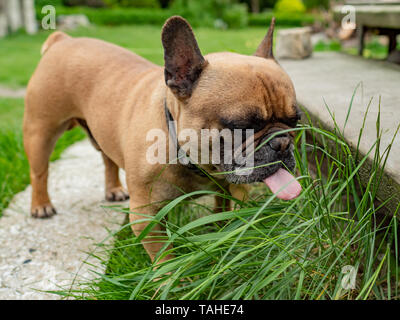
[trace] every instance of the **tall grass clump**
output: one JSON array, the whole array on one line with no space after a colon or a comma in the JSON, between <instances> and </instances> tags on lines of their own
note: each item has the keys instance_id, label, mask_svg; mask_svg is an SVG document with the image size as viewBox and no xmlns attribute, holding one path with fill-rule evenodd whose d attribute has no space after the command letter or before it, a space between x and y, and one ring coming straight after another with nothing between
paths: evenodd
<instances>
[{"instance_id":1,"label":"tall grass clump","mask_svg":"<svg viewBox=\"0 0 400 320\"><path fill-rule=\"evenodd\" d=\"M307 113L302 125L297 127L298 134L295 140L295 156L297 160L297 176L304 190L297 199L287 202L280 201L263 186L258 186L253 189L252 199L244 203L232 198L223 190L219 192L199 191L184 195L166 204L155 217L144 216L149 222L165 224L169 236L159 257L171 251L176 257L153 268L139 240L151 229L145 229L139 239L133 236L128 222L115 235L114 247L110 248L100 244L96 251L105 250L109 258L102 261L106 267L106 273L96 271L99 279L89 283L82 283L82 289L57 293L87 299L392 299L399 298L398 207L389 214L382 214L389 199L381 202L377 195L382 182L383 171L392 143L385 150L381 149L381 128L379 115L376 123L377 137L367 154L361 155L357 146L353 149L344 141L343 132L336 124L334 130L328 131L313 125ZM193 197L202 195L214 195L233 200L235 204L235 210L214 214L208 200L193 202ZM369 167L368 179L362 180L360 168ZM166 250L171 242L174 249ZM130 213L122 208L121 213ZM354 270L350 274L345 270ZM351 281L353 273L355 282Z\"/></svg>"}]
</instances>

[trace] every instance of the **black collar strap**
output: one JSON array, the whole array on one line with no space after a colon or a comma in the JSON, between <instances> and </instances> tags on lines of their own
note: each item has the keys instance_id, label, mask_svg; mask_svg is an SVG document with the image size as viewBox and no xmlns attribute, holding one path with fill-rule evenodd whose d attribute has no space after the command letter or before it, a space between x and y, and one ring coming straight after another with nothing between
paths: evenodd
<instances>
[{"instance_id":1,"label":"black collar strap","mask_svg":"<svg viewBox=\"0 0 400 320\"><path fill-rule=\"evenodd\" d=\"M202 170L195 164L194 164L190 158L183 149L182 150L180 146L178 140L173 117L167 105L166 98L164 101L164 106L166 121L167 126L171 140L175 145L177 149L178 158L185 157L189 160L187 164L181 164L198 175L203 177L207 177L207 174Z\"/></svg>"}]
</instances>

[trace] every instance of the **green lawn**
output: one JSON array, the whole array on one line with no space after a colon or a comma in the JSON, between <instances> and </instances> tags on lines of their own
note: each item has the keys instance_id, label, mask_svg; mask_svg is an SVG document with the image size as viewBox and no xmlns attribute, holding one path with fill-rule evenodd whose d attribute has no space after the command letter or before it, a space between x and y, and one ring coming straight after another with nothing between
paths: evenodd
<instances>
[{"instance_id":1,"label":"green lawn","mask_svg":"<svg viewBox=\"0 0 400 320\"><path fill-rule=\"evenodd\" d=\"M16 87L26 85L40 57L40 47L51 32L44 32L44 31L34 36L30 36L23 34L17 34L5 39L0 39L0 84ZM108 41L129 49L153 62L161 65L163 62L163 51L160 38L160 27L154 26L120 26L116 27L94 26L90 28L81 29L69 32L70 35L77 36L81 36L94 37ZM220 30L199 28L194 30L203 54L219 51L233 51L248 54L253 53L267 31L267 28L253 28L238 30Z\"/></svg>"}]
</instances>

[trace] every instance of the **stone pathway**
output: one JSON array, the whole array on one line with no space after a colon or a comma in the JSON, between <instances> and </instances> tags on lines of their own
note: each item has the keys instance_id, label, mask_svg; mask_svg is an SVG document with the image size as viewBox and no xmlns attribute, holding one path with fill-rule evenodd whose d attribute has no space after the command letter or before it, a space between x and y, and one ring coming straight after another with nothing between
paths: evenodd
<instances>
[{"instance_id":1,"label":"stone pathway","mask_svg":"<svg viewBox=\"0 0 400 320\"><path fill-rule=\"evenodd\" d=\"M15 89L13 89L6 87L0 85L0 97L9 98L22 98L25 96L26 90L25 88Z\"/></svg>"},{"instance_id":2,"label":"stone pathway","mask_svg":"<svg viewBox=\"0 0 400 320\"><path fill-rule=\"evenodd\" d=\"M16 195L9 207L0 219L0 299L60 299L60 296L43 292L36 290L52 290L69 289L73 283L75 288L79 280L92 279L96 276L89 270L104 271L104 266L100 265L98 260L88 256L89 251L96 249L95 245L108 237L108 230L118 230L125 218L124 214L100 207L107 204L104 200L104 169L100 154L92 147L88 141L84 140L75 144L67 149L59 160L50 164L49 192L58 214L50 219L44 220L32 219L29 214L31 187ZM101 251L97 248L96 255ZM85 261L94 265L90 266Z\"/></svg>"},{"instance_id":3,"label":"stone pathway","mask_svg":"<svg viewBox=\"0 0 400 320\"><path fill-rule=\"evenodd\" d=\"M381 150L384 150L390 144L397 127L400 123L400 66L383 61L376 61L334 52L315 52L312 58L301 60L280 60L281 64L293 80L299 102L307 109L313 119L318 121L327 129L333 129L333 120L324 104L324 99L332 111L339 126L342 129L346 121L347 114L353 92L358 84L362 83L355 95L352 110L344 134L345 138L353 147L357 145L360 129L363 125L364 115L369 101L373 97L360 145L360 152L366 155L376 140L376 124L379 108L379 101L381 97L381 107L380 114L383 133L381 143ZM386 176L379 193L384 200L393 195L392 207L395 208L400 200L400 163L397 158L400 153L400 133L395 140L385 168ZM369 179L369 173L365 172L365 179ZM373 151L369 158L373 158Z\"/></svg>"}]
</instances>

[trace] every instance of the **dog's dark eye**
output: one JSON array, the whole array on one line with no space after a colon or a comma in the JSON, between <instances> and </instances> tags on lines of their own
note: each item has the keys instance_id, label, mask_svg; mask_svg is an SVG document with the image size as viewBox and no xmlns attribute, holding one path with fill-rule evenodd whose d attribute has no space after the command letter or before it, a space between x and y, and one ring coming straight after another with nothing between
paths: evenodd
<instances>
[{"instance_id":1,"label":"dog's dark eye","mask_svg":"<svg viewBox=\"0 0 400 320\"><path fill-rule=\"evenodd\" d=\"M295 118L289 119L284 122L290 127L296 127L299 120L297 117Z\"/></svg>"},{"instance_id":2,"label":"dog's dark eye","mask_svg":"<svg viewBox=\"0 0 400 320\"><path fill-rule=\"evenodd\" d=\"M292 118L291 118L283 120L281 121L291 127L296 127L299 120L300 122L301 118L301 114L298 110L297 108L296 115Z\"/></svg>"},{"instance_id":3,"label":"dog's dark eye","mask_svg":"<svg viewBox=\"0 0 400 320\"><path fill-rule=\"evenodd\" d=\"M254 130L255 133L263 129L266 125L266 120L261 117L257 114L251 114L239 119L233 119L221 118L220 120L223 127L231 130L238 129L247 130L245 129L250 129Z\"/></svg>"}]
</instances>

